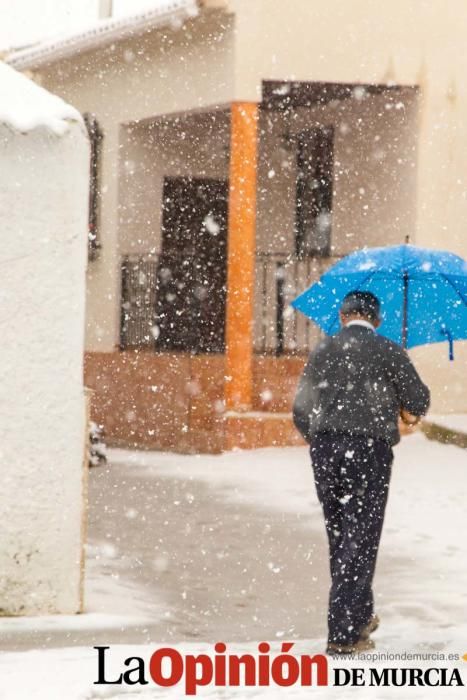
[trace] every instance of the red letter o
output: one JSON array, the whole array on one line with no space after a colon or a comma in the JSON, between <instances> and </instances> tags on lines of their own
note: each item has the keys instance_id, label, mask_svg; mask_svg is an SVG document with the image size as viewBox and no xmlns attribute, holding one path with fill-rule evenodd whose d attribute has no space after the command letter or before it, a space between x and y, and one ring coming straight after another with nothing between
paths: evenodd
<instances>
[{"instance_id":1,"label":"red letter o","mask_svg":"<svg viewBox=\"0 0 467 700\"><path fill-rule=\"evenodd\" d=\"M151 678L157 685L165 687L172 686L179 682L183 674L183 660L180 654L177 650L170 648L161 648L152 654L149 667ZM171 672L170 677L166 678L162 675L162 662L165 657L169 657L171 661Z\"/></svg>"}]
</instances>

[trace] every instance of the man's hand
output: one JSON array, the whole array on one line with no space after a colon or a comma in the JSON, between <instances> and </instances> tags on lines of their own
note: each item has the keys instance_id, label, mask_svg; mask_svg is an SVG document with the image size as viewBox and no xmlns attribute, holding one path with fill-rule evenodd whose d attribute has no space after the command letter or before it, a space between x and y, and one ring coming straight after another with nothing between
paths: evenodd
<instances>
[{"instance_id":1,"label":"man's hand","mask_svg":"<svg viewBox=\"0 0 467 700\"><path fill-rule=\"evenodd\" d=\"M421 416L416 416L402 409L400 413L399 424L399 431L402 436L413 434L417 429L421 421Z\"/></svg>"}]
</instances>

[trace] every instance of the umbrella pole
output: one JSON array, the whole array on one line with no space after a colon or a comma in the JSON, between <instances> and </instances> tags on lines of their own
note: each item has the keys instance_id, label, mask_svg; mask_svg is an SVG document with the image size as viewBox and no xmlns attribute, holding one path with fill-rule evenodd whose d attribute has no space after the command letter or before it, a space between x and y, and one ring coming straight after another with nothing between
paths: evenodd
<instances>
[{"instance_id":1,"label":"umbrella pole","mask_svg":"<svg viewBox=\"0 0 467 700\"><path fill-rule=\"evenodd\" d=\"M402 326L402 346L405 350L407 347L408 323L408 290L409 276L406 270L403 275L403 303ZM407 246L410 242L410 237L408 233L405 238L405 243Z\"/></svg>"},{"instance_id":2,"label":"umbrella pole","mask_svg":"<svg viewBox=\"0 0 467 700\"><path fill-rule=\"evenodd\" d=\"M407 272L404 272L403 277L403 302L402 325L402 346L405 350L407 347L408 325L408 294L409 276Z\"/></svg>"}]
</instances>

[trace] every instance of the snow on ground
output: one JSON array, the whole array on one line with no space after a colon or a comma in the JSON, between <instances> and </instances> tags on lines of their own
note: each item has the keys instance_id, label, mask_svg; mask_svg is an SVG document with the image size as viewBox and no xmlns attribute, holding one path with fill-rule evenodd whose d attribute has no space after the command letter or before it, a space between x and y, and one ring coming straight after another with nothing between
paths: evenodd
<instances>
[{"instance_id":1,"label":"snow on ground","mask_svg":"<svg viewBox=\"0 0 467 700\"><path fill-rule=\"evenodd\" d=\"M323 648L325 597L318 594L328 586L324 558L312 569L302 568L308 553L298 556L300 543L309 541L324 549L324 528L306 448L267 449L212 455L192 456L110 450L111 469L96 468L91 471L91 489L102 481L91 517L88 553L87 613L73 618L21 618L0 620L0 640L16 625L17 639L42 631L38 647L61 647L0 654L0 700L83 700L130 697L182 698L184 689L155 690L153 684L143 687L93 686L97 665L92 643L111 644L113 658L140 655L146 658L177 629L177 634L169 644L184 653L212 652L211 642L224 640L231 652L257 651L257 643L265 639L275 644L288 639L295 642L293 654L320 652ZM428 441L421 433L406 438L396 449L389 500L375 583L377 610L384 622L375 636L378 652L456 653L461 656L467 652L467 585L465 529L465 505L467 494L467 452L459 448ZM321 697L375 697L374 688L297 688L200 689L198 696L218 699ZM161 519L153 527L160 536L164 523L171 531L183 526L183 536L170 541L172 549L180 549L180 563L172 560L153 584L143 549L142 521L157 515ZM228 607L240 584L233 577L232 561L249 567L248 578L260 580L271 622L263 631L253 624L248 605L236 603L231 616ZM232 547L233 557L230 565L215 571L212 562L201 568L195 581L182 580L185 565L192 579L199 560L189 562L202 529L195 529L210 525L217 513L221 527L211 527L209 543L217 555ZM205 592L209 599L218 596L225 607L218 615L217 627L199 627L198 640L190 640L190 628L214 614L203 599L197 618L190 604L202 582L216 587ZM380 699L398 696L413 698L448 698L463 691L457 688L378 689ZM281 631L276 595L285 599L284 609L295 607L295 616L309 617L309 624L295 628L285 621ZM73 647L51 633L58 625L73 627ZM311 576L302 588L280 591L308 572L319 579L314 589ZM118 530L124 512L137 533L123 543L120 536L128 531L127 522ZM401 666L451 666L447 663L418 661L387 664ZM149 634L129 632L136 618L148 624ZM144 515L136 513L135 503L149 493L155 496L145 504ZM118 486L124 484L122 511L117 508ZM265 571L272 556L283 559L275 569ZM114 502L114 520L105 520L101 508L111 511ZM333 664L365 666L365 661L341 661ZM259 533L272 528L273 540L261 539ZM239 638L239 630L250 628L255 636ZM314 618L307 597L318 599ZM89 629L100 630L99 642L89 635ZM141 559L143 566L135 572L131 562ZM112 528L118 531L118 546L113 545ZM181 609L180 590L188 599ZM199 511L189 510L194 499ZM283 551L262 551L273 546ZM245 538L237 542L243 526ZM241 515L247 513L248 520L242 524Z\"/></svg>"},{"instance_id":2,"label":"snow on ground","mask_svg":"<svg viewBox=\"0 0 467 700\"><path fill-rule=\"evenodd\" d=\"M78 615L47 615L31 617L0 617L0 651L2 647L2 641L7 634L17 636L22 635L27 636L29 632L50 634L56 632L72 633L102 629L117 630L133 625L145 625L149 620L158 621L162 618L163 612L161 604L153 598L149 599L145 590L119 575L117 571L121 563L119 559L114 562L114 555L110 546L104 542L86 545L86 613Z\"/></svg>"},{"instance_id":3,"label":"snow on ground","mask_svg":"<svg viewBox=\"0 0 467 700\"><path fill-rule=\"evenodd\" d=\"M467 452L454 446L438 444L419 433L406 438L396 447L389 498L379 559L391 557L391 569L378 567L375 588L380 590L378 608L383 616L391 619L392 636L386 640L389 648L415 646L423 628L424 642L437 649L462 643L467 644L467 582L467 550L465 536L465 505L467 497ZM129 457L120 451L113 452L113 461L125 460L148 478L167 474L183 476L189 479L202 479L219 489L227 501L253 504L259 507L310 514L309 522L302 518L303 525L322 529L320 506L313 491L307 450L302 448L270 448L247 452L231 452L221 456L189 456L182 458L174 454L134 453Z\"/></svg>"}]
</instances>

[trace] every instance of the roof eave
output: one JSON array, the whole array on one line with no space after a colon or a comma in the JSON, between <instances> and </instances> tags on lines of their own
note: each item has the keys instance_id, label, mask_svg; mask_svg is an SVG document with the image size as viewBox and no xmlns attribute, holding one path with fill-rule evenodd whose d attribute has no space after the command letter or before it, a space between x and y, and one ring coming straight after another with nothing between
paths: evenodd
<instances>
[{"instance_id":1,"label":"roof eave","mask_svg":"<svg viewBox=\"0 0 467 700\"><path fill-rule=\"evenodd\" d=\"M168 26L183 22L197 15L199 10L198 0L172 0L171 7L162 11L152 10L119 20L110 20L99 23L89 30L63 39L51 40L33 47L13 52L5 57L4 61L18 70L37 69L45 65L98 49L129 38L140 35L162 26Z\"/></svg>"}]
</instances>

